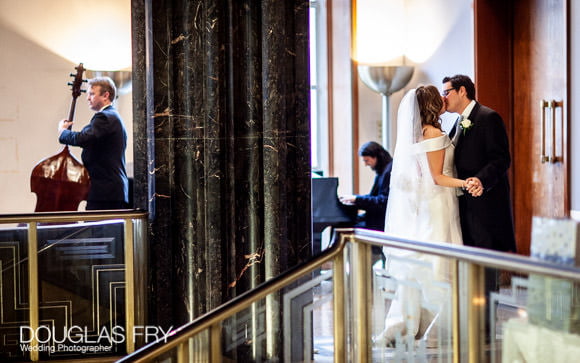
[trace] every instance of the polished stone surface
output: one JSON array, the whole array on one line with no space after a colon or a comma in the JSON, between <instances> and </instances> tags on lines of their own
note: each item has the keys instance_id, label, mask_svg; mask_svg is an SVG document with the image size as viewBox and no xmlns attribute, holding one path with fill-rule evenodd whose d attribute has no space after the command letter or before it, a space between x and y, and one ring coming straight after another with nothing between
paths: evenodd
<instances>
[{"instance_id":1,"label":"polished stone surface","mask_svg":"<svg viewBox=\"0 0 580 363\"><path fill-rule=\"evenodd\" d=\"M150 211L150 281L149 320L154 323L178 325L190 320L310 257L310 155L308 55L308 1L238 1L230 2L173 0L133 0L133 52L135 152L135 206Z\"/></svg>"}]
</instances>

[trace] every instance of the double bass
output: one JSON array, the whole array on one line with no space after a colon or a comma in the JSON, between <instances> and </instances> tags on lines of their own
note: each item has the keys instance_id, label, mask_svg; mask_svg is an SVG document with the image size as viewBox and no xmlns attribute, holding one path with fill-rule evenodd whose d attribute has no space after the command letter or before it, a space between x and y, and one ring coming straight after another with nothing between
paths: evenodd
<instances>
[{"instance_id":1,"label":"double bass","mask_svg":"<svg viewBox=\"0 0 580 363\"><path fill-rule=\"evenodd\" d=\"M37 195L36 212L76 211L81 201L87 199L90 185L90 178L87 170L77 158L71 154L68 145L65 145L63 149L57 154L44 159L35 166L32 172L30 181L31 191ZM76 68L76 74L71 73L70 77L74 77L74 81L69 83L72 89L72 99L69 112L68 120L73 122L76 105L76 101L82 92L81 88L83 81L83 73L85 70L81 62Z\"/></svg>"}]
</instances>

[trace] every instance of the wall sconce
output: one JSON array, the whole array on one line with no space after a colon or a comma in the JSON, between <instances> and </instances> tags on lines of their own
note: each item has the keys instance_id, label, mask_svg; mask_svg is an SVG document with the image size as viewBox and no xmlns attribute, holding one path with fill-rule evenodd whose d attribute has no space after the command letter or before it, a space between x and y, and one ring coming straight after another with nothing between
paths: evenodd
<instances>
[{"instance_id":1,"label":"wall sconce","mask_svg":"<svg viewBox=\"0 0 580 363\"><path fill-rule=\"evenodd\" d=\"M106 76L111 78L114 82L117 88L117 98L122 95L124 95L132 91L132 72L128 70L112 71L107 71L87 70L86 73L87 78L89 79L97 77L102 77Z\"/></svg>"},{"instance_id":2,"label":"wall sconce","mask_svg":"<svg viewBox=\"0 0 580 363\"><path fill-rule=\"evenodd\" d=\"M392 127L390 119L390 109L389 96L395 92L400 90L408 84L414 72L414 67L403 65L395 65L391 66L381 65L368 65L360 64L358 67L358 73L361 80L364 84L374 91L382 94L382 141L384 148L392 152L390 143L391 131Z\"/></svg>"},{"instance_id":3,"label":"wall sconce","mask_svg":"<svg viewBox=\"0 0 580 363\"><path fill-rule=\"evenodd\" d=\"M408 27L409 18L407 9L409 5L406 0L356 0L355 15L356 20L354 57L358 64L358 73L362 82L372 90L382 95L382 143L386 150L391 150L391 140L392 126L390 120L390 109L389 96L406 86L412 77L414 70L413 66L404 65L409 44L408 39L409 32Z\"/></svg>"}]
</instances>

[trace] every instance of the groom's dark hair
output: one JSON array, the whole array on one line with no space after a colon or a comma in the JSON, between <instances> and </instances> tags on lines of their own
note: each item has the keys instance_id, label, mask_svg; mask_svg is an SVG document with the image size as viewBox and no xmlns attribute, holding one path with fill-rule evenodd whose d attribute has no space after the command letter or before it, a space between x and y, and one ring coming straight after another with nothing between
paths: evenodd
<instances>
[{"instance_id":1,"label":"groom's dark hair","mask_svg":"<svg viewBox=\"0 0 580 363\"><path fill-rule=\"evenodd\" d=\"M381 145L374 141L370 141L362 145L359 150L359 156L368 156L377 158L377 163L375 167L375 171L379 174L383 172L384 168L392 161L391 155Z\"/></svg>"},{"instance_id":2,"label":"groom's dark hair","mask_svg":"<svg viewBox=\"0 0 580 363\"><path fill-rule=\"evenodd\" d=\"M467 97L471 100L475 100L476 93L474 84L472 80L468 76L464 75L455 75L451 77L444 77L442 83L450 82L452 87L457 90L459 90L461 86L465 86L464 87L467 93Z\"/></svg>"}]
</instances>

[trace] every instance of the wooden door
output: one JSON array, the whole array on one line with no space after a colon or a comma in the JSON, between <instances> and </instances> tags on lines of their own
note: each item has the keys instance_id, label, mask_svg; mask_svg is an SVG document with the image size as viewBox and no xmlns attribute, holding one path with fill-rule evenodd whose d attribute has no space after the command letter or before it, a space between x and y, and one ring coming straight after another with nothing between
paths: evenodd
<instances>
[{"instance_id":1,"label":"wooden door","mask_svg":"<svg viewBox=\"0 0 580 363\"><path fill-rule=\"evenodd\" d=\"M569 215L569 206L567 168L568 161L567 148L568 83L567 63L567 5L565 0L522 0L514 2L513 19L513 122L512 126L513 144L513 176L514 218L518 253L529 254L532 216L564 217Z\"/></svg>"},{"instance_id":2,"label":"wooden door","mask_svg":"<svg viewBox=\"0 0 580 363\"><path fill-rule=\"evenodd\" d=\"M565 217L569 214L567 121L568 109L568 56L567 52L568 6L567 0L516 0L512 2L501 0L475 0L474 5L475 35L475 77L478 101L498 111L506 122L513 160L510 175L515 228L518 253L528 255L530 251L531 222L533 216ZM545 127L542 133L542 119ZM546 155L542 162L542 154Z\"/></svg>"}]
</instances>

